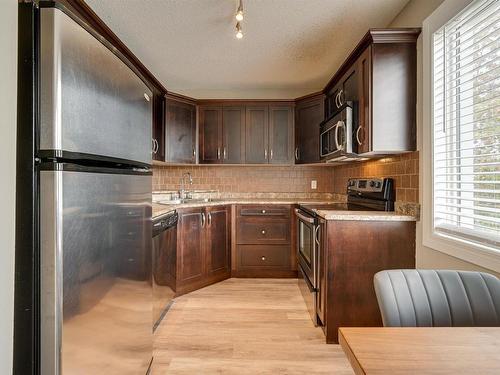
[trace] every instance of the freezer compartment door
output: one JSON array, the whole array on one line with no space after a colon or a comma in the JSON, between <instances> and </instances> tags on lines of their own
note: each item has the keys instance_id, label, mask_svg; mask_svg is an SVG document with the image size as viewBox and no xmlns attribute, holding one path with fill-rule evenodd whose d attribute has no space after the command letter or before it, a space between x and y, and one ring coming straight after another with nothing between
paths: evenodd
<instances>
[{"instance_id":1,"label":"freezer compartment door","mask_svg":"<svg viewBox=\"0 0 500 375\"><path fill-rule=\"evenodd\" d=\"M107 47L62 11L54 8L41 8L41 43L40 52L41 74L41 123L40 150L55 150L75 153L96 155L151 164L152 101L151 91L135 73Z\"/></svg>"},{"instance_id":2,"label":"freezer compartment door","mask_svg":"<svg viewBox=\"0 0 500 375\"><path fill-rule=\"evenodd\" d=\"M152 357L152 297L151 272L151 176L61 171L41 171L40 179L41 215L40 220L41 250L41 350L42 375L79 374L145 374Z\"/></svg>"}]
</instances>

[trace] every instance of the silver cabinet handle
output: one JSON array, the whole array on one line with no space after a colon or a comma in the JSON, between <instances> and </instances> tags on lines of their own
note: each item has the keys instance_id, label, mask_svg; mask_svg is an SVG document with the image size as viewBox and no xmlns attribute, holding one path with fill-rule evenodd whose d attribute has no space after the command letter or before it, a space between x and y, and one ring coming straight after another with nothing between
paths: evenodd
<instances>
[{"instance_id":1,"label":"silver cabinet handle","mask_svg":"<svg viewBox=\"0 0 500 375\"><path fill-rule=\"evenodd\" d=\"M295 158L298 162L299 158L299 149L300 148L296 147L295 152Z\"/></svg>"},{"instance_id":2,"label":"silver cabinet handle","mask_svg":"<svg viewBox=\"0 0 500 375\"><path fill-rule=\"evenodd\" d=\"M152 152L153 154L157 153L155 151L155 139L152 139Z\"/></svg>"},{"instance_id":3,"label":"silver cabinet handle","mask_svg":"<svg viewBox=\"0 0 500 375\"><path fill-rule=\"evenodd\" d=\"M159 150L159 143L155 138L156 148L156 152L155 150L156 154Z\"/></svg>"},{"instance_id":4,"label":"silver cabinet handle","mask_svg":"<svg viewBox=\"0 0 500 375\"><path fill-rule=\"evenodd\" d=\"M341 89L338 94L338 99L339 97L338 101L339 103L338 107L341 107L343 103L343 90Z\"/></svg>"},{"instance_id":5,"label":"silver cabinet handle","mask_svg":"<svg viewBox=\"0 0 500 375\"><path fill-rule=\"evenodd\" d=\"M217 148L217 159L220 159L220 148Z\"/></svg>"},{"instance_id":6,"label":"silver cabinet handle","mask_svg":"<svg viewBox=\"0 0 500 375\"><path fill-rule=\"evenodd\" d=\"M338 108L340 107L339 102L339 97L340 91L336 94L335 101L336 107Z\"/></svg>"},{"instance_id":7,"label":"silver cabinet handle","mask_svg":"<svg viewBox=\"0 0 500 375\"><path fill-rule=\"evenodd\" d=\"M210 228L212 220L211 215L211 213L206 214L208 215L208 225Z\"/></svg>"},{"instance_id":8,"label":"silver cabinet handle","mask_svg":"<svg viewBox=\"0 0 500 375\"><path fill-rule=\"evenodd\" d=\"M273 158L273 149L271 149L270 152L270 160L274 159Z\"/></svg>"},{"instance_id":9,"label":"silver cabinet handle","mask_svg":"<svg viewBox=\"0 0 500 375\"><path fill-rule=\"evenodd\" d=\"M356 132L356 139L358 143L358 145L362 145L362 142L359 137L359 134L362 128L361 126L359 127L358 128Z\"/></svg>"},{"instance_id":10,"label":"silver cabinet handle","mask_svg":"<svg viewBox=\"0 0 500 375\"><path fill-rule=\"evenodd\" d=\"M319 232L320 234L319 230L320 226L318 225L316 225L315 228L315 240L317 245L319 246L320 245Z\"/></svg>"},{"instance_id":11,"label":"silver cabinet handle","mask_svg":"<svg viewBox=\"0 0 500 375\"><path fill-rule=\"evenodd\" d=\"M193 146L193 158L197 157L196 156L196 150Z\"/></svg>"},{"instance_id":12,"label":"silver cabinet handle","mask_svg":"<svg viewBox=\"0 0 500 375\"><path fill-rule=\"evenodd\" d=\"M206 213L201 213L201 227L204 228L205 226L206 219L205 214Z\"/></svg>"},{"instance_id":13,"label":"silver cabinet handle","mask_svg":"<svg viewBox=\"0 0 500 375\"><path fill-rule=\"evenodd\" d=\"M158 152L159 146L158 141L156 139L152 139L153 151L154 155L155 154Z\"/></svg>"},{"instance_id":14,"label":"silver cabinet handle","mask_svg":"<svg viewBox=\"0 0 500 375\"><path fill-rule=\"evenodd\" d=\"M267 158L268 152L266 148L264 151L265 160L266 159L267 161Z\"/></svg>"},{"instance_id":15,"label":"silver cabinet handle","mask_svg":"<svg viewBox=\"0 0 500 375\"><path fill-rule=\"evenodd\" d=\"M224 147L223 150L223 158L224 160L227 159L226 147Z\"/></svg>"}]
</instances>

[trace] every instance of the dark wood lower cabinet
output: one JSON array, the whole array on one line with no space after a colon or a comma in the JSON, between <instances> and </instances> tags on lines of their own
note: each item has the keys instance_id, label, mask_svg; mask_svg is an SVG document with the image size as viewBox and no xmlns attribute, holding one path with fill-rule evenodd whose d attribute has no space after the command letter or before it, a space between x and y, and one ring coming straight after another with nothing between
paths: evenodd
<instances>
[{"instance_id":1,"label":"dark wood lower cabinet","mask_svg":"<svg viewBox=\"0 0 500 375\"><path fill-rule=\"evenodd\" d=\"M322 320L327 343L338 343L338 327L373 327L382 326L381 318L373 285L373 275L379 271L387 269L415 268L415 222L379 221L328 221L323 236L323 245L320 254L320 287L318 299L320 303L319 316Z\"/></svg>"},{"instance_id":2,"label":"dark wood lower cabinet","mask_svg":"<svg viewBox=\"0 0 500 375\"><path fill-rule=\"evenodd\" d=\"M214 207L187 209L179 210L177 257L177 296L200 288L230 277L230 212L227 206L215 206Z\"/></svg>"},{"instance_id":3,"label":"dark wood lower cabinet","mask_svg":"<svg viewBox=\"0 0 500 375\"><path fill-rule=\"evenodd\" d=\"M274 205L270 206L260 205L238 205L236 209L236 221L235 226L236 240L234 255L236 259L232 273L235 277L296 277L297 273L295 267L295 251L292 245L291 236L291 206L283 205Z\"/></svg>"},{"instance_id":4,"label":"dark wood lower cabinet","mask_svg":"<svg viewBox=\"0 0 500 375\"><path fill-rule=\"evenodd\" d=\"M225 207L210 207L206 209L207 213L207 235L208 237L206 242L207 246L206 250L207 258L207 272L208 276L214 276L221 275L225 277L230 277L230 238L229 234L230 230L230 211Z\"/></svg>"}]
</instances>

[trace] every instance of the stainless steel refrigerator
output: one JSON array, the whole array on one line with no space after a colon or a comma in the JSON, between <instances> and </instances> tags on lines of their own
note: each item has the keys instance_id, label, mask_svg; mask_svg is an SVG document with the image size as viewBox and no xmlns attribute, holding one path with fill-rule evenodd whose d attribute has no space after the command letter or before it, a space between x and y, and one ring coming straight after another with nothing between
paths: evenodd
<instances>
[{"instance_id":1,"label":"stainless steel refrigerator","mask_svg":"<svg viewBox=\"0 0 500 375\"><path fill-rule=\"evenodd\" d=\"M40 8L39 83L40 100L39 115L39 145L36 155L39 184L40 287L40 366L42 375L97 374L146 374L152 358L151 226L151 169L152 91L99 36L88 31L80 21L58 8Z\"/></svg>"}]
</instances>

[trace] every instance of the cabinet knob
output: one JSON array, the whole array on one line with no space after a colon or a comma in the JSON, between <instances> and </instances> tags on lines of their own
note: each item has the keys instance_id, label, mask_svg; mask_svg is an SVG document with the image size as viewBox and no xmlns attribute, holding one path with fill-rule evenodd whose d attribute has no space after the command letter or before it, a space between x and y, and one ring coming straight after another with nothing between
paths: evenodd
<instances>
[{"instance_id":1,"label":"cabinet knob","mask_svg":"<svg viewBox=\"0 0 500 375\"><path fill-rule=\"evenodd\" d=\"M263 235L267 233L265 232L267 231L263 230L261 232Z\"/></svg>"},{"instance_id":2,"label":"cabinet knob","mask_svg":"<svg viewBox=\"0 0 500 375\"><path fill-rule=\"evenodd\" d=\"M262 210L262 213L265 214L266 212L266 210Z\"/></svg>"},{"instance_id":3,"label":"cabinet knob","mask_svg":"<svg viewBox=\"0 0 500 375\"><path fill-rule=\"evenodd\" d=\"M262 261L265 261L266 259L265 255L264 257L263 255L261 258Z\"/></svg>"}]
</instances>

